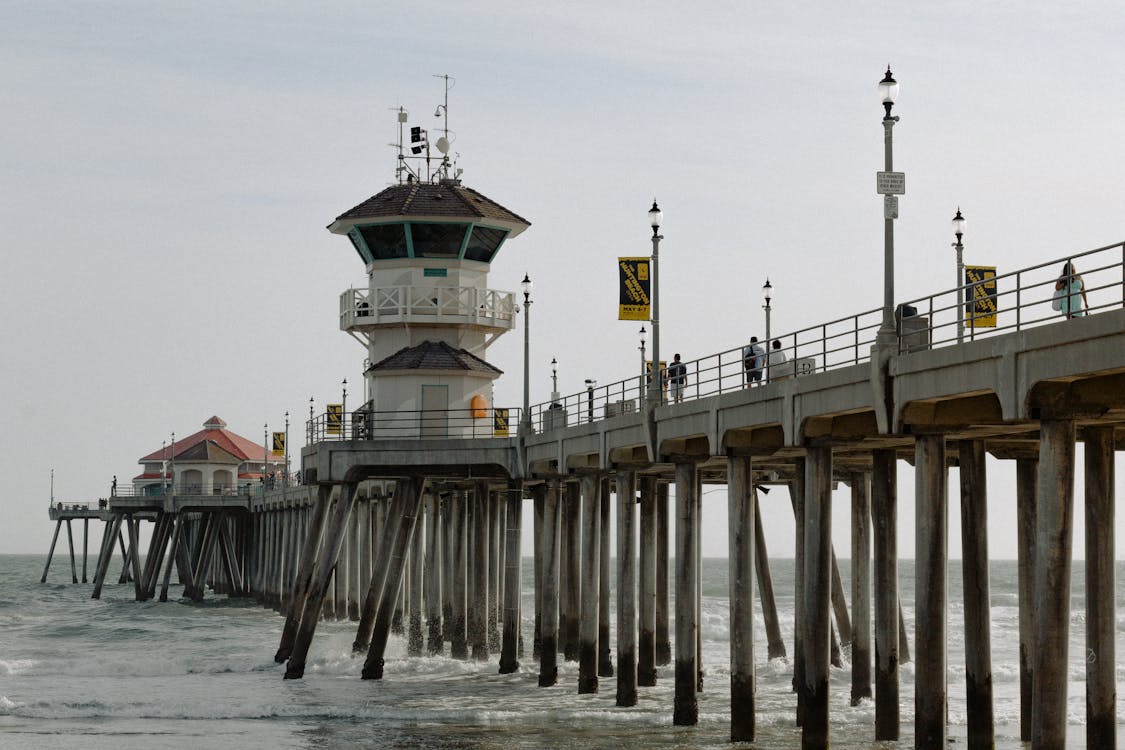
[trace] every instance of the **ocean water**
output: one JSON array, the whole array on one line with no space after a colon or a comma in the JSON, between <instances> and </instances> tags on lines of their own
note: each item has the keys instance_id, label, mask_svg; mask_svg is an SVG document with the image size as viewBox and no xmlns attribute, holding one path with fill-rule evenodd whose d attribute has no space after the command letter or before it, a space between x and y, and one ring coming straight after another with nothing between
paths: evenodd
<instances>
[{"instance_id":1,"label":"ocean water","mask_svg":"<svg viewBox=\"0 0 1125 750\"><path fill-rule=\"evenodd\" d=\"M106 584L101 601L90 600L91 585L71 584L68 562L57 558L47 583L41 585L42 556L0 556L0 748L139 749L235 747L246 750L292 748L724 748L729 747L729 622L725 560L704 559L702 614L704 692L699 696L700 724L691 728L672 727L672 666L660 668L657 687L639 689L639 705L625 709L615 707L615 678L602 678L597 695L577 695L577 665L560 661L559 685L545 689L537 687L537 665L530 656L532 625L530 560L525 560L523 632L528 648L517 674L497 675L497 660L473 662L440 657L408 658L401 637L391 637L384 680L360 681L361 660L349 654L355 626L349 622L320 623L303 681L282 680L284 666L272 662L283 621L279 615L252 602L209 595L203 604L134 602L132 585ZM1020 748L1016 563L1000 560L991 566L993 672L998 748ZM765 635L759 616L755 636L759 736L752 748L798 748L801 732L795 725L790 662L765 660ZM850 674L846 666L831 673L831 734L833 748L912 748L914 665L901 668L902 739L895 743L873 743L874 705L849 706ZM965 713L960 567L954 560L949 569L949 718L952 744L964 745ZM1084 748L1084 625L1082 573L1078 562L1073 589L1069 661L1069 747ZM771 561L786 647L792 654L792 560ZM907 629L913 633L913 572L910 560L899 564ZM1125 654L1125 619L1118 617L1118 654ZM1117 577L1120 599L1125 570L1119 562ZM847 589L847 560L839 561Z\"/></svg>"}]
</instances>

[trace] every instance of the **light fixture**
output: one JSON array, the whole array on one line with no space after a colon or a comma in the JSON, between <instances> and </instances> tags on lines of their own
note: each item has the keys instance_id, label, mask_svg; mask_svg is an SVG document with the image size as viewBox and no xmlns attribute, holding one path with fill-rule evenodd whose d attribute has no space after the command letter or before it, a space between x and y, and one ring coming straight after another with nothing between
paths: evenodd
<instances>
[{"instance_id":1,"label":"light fixture","mask_svg":"<svg viewBox=\"0 0 1125 750\"><path fill-rule=\"evenodd\" d=\"M655 235L657 233L661 225L662 219L662 212L659 208L655 199L648 213L650 220L650 224Z\"/></svg>"},{"instance_id":2,"label":"light fixture","mask_svg":"<svg viewBox=\"0 0 1125 750\"><path fill-rule=\"evenodd\" d=\"M762 288L762 292L765 305L769 307L772 297L773 287L768 277L765 283Z\"/></svg>"},{"instance_id":3,"label":"light fixture","mask_svg":"<svg viewBox=\"0 0 1125 750\"><path fill-rule=\"evenodd\" d=\"M521 283L521 285L526 303L530 302L530 296L533 286L533 284L526 272L525 275Z\"/></svg>"},{"instance_id":4,"label":"light fixture","mask_svg":"<svg viewBox=\"0 0 1125 750\"><path fill-rule=\"evenodd\" d=\"M952 220L952 227L956 238L959 244L960 243L963 235L966 221L958 207L955 215Z\"/></svg>"},{"instance_id":5,"label":"light fixture","mask_svg":"<svg viewBox=\"0 0 1125 750\"><path fill-rule=\"evenodd\" d=\"M647 340L647 332L644 326L642 326L639 332L640 341L643 348Z\"/></svg>"},{"instance_id":6,"label":"light fixture","mask_svg":"<svg viewBox=\"0 0 1125 750\"><path fill-rule=\"evenodd\" d=\"M557 376L558 364L556 358L552 358L551 363L552 376Z\"/></svg>"},{"instance_id":7,"label":"light fixture","mask_svg":"<svg viewBox=\"0 0 1125 750\"><path fill-rule=\"evenodd\" d=\"M890 113L898 93L899 85L892 75L889 64L886 73L883 79L878 83L878 89L881 100L886 111L886 117L890 119Z\"/></svg>"}]
</instances>

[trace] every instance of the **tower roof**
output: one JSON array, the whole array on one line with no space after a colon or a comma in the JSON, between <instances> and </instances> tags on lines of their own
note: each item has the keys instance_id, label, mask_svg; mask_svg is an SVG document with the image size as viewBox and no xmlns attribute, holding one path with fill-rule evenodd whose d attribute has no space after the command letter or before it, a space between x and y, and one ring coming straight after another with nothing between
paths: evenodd
<instances>
[{"instance_id":1,"label":"tower roof","mask_svg":"<svg viewBox=\"0 0 1125 750\"><path fill-rule=\"evenodd\" d=\"M214 415L204 423L204 430L175 441L175 456L171 455L171 446L153 451L139 459L139 463L171 459L181 459L188 455L194 458L200 458L200 444L211 443L205 450L210 451L214 446L242 461L262 459L266 454L266 447L226 429L226 422ZM271 456L271 462L275 459Z\"/></svg>"},{"instance_id":2,"label":"tower roof","mask_svg":"<svg viewBox=\"0 0 1125 750\"><path fill-rule=\"evenodd\" d=\"M463 349L456 349L444 342L427 341L416 346L404 348L384 359L371 365L368 371L375 372L418 370L440 370L481 373L493 378L500 376L502 371L485 361Z\"/></svg>"},{"instance_id":3,"label":"tower roof","mask_svg":"<svg viewBox=\"0 0 1125 750\"><path fill-rule=\"evenodd\" d=\"M484 195L453 180L445 180L438 183L413 182L391 186L338 216L327 228L334 233L345 234L353 225L388 219L436 219L445 221L459 219L470 222L498 225L510 230L510 236L515 236L530 226L530 222Z\"/></svg>"}]
</instances>

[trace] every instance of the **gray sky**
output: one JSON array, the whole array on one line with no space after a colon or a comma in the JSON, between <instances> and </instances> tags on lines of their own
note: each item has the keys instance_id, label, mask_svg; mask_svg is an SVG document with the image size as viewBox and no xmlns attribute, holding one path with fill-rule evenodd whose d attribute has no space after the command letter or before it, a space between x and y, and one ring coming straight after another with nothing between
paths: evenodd
<instances>
[{"instance_id":1,"label":"gray sky","mask_svg":"<svg viewBox=\"0 0 1125 750\"><path fill-rule=\"evenodd\" d=\"M51 531L46 512L52 466L57 499L82 502L105 494L114 473L124 483L140 470L136 462L174 432L185 437L215 413L255 441L293 416L293 448L299 447L309 397L335 401L343 377L358 386L364 350L337 328L338 295L365 275L349 242L324 230L334 217L392 182L397 121L390 109L405 105L413 123L435 128L443 72L456 77L449 110L465 182L533 222L493 263L490 287L516 290L525 270L536 283L532 341L532 402L548 398L551 357L559 359L560 391L576 392L588 376L610 383L636 371L638 323L616 321L616 257L650 252L646 212L654 196L664 210L661 274L662 349L692 359L741 344L762 325L759 290L767 274L775 285L773 331L783 332L876 307L882 296L882 210L872 174L882 168L883 129L876 85L889 61L900 84L894 166L909 176L896 227L899 300L949 288L955 278L949 219L959 205L967 218L965 261L1008 271L1125 239L1123 223L1125 11L1118 2L754 3L479 3L0 2L0 90L5 91L0 146L0 316L0 379L9 402L0 442L0 472L6 479L0 553L46 552ZM1014 557L1013 467L990 461L994 557ZM522 339L514 332L489 349L489 359L508 373L496 386L496 404L520 404ZM764 505L773 555L792 554L792 522L784 493L773 493ZM912 474L900 469L900 553L913 556ZM837 550L846 555L847 490L837 494ZM708 535L722 545L726 507L705 508ZM956 493L952 490L950 532L958 549Z\"/></svg>"}]
</instances>

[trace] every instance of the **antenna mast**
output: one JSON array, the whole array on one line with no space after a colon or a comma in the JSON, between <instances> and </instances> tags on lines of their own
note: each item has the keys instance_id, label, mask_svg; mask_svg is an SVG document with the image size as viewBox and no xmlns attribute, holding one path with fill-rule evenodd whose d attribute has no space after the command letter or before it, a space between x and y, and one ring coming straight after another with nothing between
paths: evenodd
<instances>
[{"instance_id":1,"label":"antenna mast","mask_svg":"<svg viewBox=\"0 0 1125 750\"><path fill-rule=\"evenodd\" d=\"M434 74L434 76L443 80L444 86L444 102L435 109L435 117L443 117L442 135L435 144L442 155L442 161L440 169L442 179L448 179L450 166L449 154L450 146L448 122L448 98L450 89L456 84L456 80L447 74Z\"/></svg>"}]
</instances>

